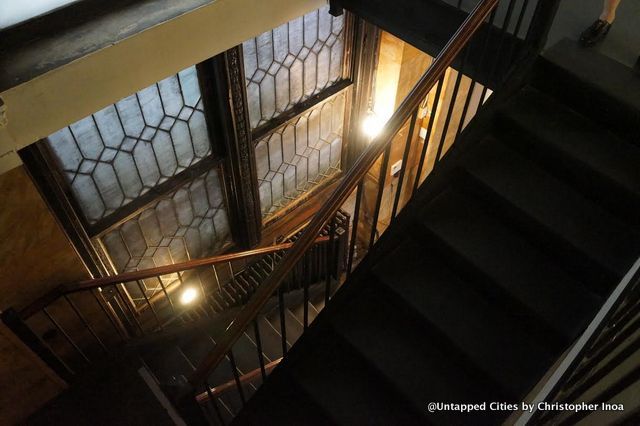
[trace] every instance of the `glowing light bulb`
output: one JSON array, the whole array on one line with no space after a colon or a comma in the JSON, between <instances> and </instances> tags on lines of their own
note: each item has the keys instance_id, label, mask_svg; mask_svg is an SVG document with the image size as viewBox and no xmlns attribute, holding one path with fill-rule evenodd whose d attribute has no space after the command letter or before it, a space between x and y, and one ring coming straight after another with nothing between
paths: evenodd
<instances>
[{"instance_id":1,"label":"glowing light bulb","mask_svg":"<svg viewBox=\"0 0 640 426\"><path fill-rule=\"evenodd\" d=\"M197 290L191 287L189 287L184 290L180 296L180 301L183 305L187 305L192 303L193 301L197 299L198 295L198 294Z\"/></svg>"},{"instance_id":2,"label":"glowing light bulb","mask_svg":"<svg viewBox=\"0 0 640 426\"><path fill-rule=\"evenodd\" d=\"M363 131L366 135L372 139L379 135L384 126L385 122L379 117L374 113L369 113L363 122Z\"/></svg>"}]
</instances>

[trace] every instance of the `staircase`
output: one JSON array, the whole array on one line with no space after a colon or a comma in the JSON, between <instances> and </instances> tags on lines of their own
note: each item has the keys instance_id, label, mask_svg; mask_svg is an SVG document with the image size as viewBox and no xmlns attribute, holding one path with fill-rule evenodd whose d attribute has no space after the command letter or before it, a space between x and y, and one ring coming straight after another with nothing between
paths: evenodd
<instances>
[{"instance_id":1,"label":"staircase","mask_svg":"<svg viewBox=\"0 0 640 426\"><path fill-rule=\"evenodd\" d=\"M293 346L303 333L305 328L304 310L305 298L303 289L296 289L282 295L282 306L276 296L267 304L261 314L256 317L254 328L245 332L235 344L233 350L225 359L208 377L207 382L213 390L212 394L215 398L215 404L219 411L220 421L227 424L238 414L246 401L250 399L263 382L260 370L260 361L268 372L279 363L283 355ZM189 324L189 329L176 330L168 335L156 335L148 342L132 342L135 352L154 377L157 383L163 385L180 384L183 377L189 377L200 360L215 347L218 337L233 319L237 313L237 309L232 309L212 320L203 320ZM308 316L307 323L311 323L325 306L325 288L323 280L309 286L307 302ZM211 397L205 394L200 397L205 401ZM333 292L337 284L334 280L331 287ZM241 386L236 386L236 380L241 382Z\"/></svg>"},{"instance_id":2,"label":"staircase","mask_svg":"<svg viewBox=\"0 0 640 426\"><path fill-rule=\"evenodd\" d=\"M270 274L285 252L303 231L298 229L272 247L223 255L142 271L60 286L18 313L14 311L4 312L3 319L24 339L36 342L35 350L70 382L71 388L29 419L29 425L58 423L91 424L97 420L109 424L172 424L176 417L171 417L148 387L156 388L156 393L169 395L181 386L203 357L211 350L242 307ZM270 372L323 308L330 295L338 289L341 272L346 265L345 257L350 218L344 211L338 211L331 222L321 230L311 252L290 271L279 291L274 294L255 319L255 328L245 333L225 359L206 379L212 393L200 397L205 401L213 399L219 410L220 420L228 424L261 384L265 373ZM213 269L214 285L203 278L201 285L204 297L192 306L179 306L169 297L170 286L163 287L165 298L145 297L146 305L116 311L127 299L121 295L122 288L130 290L136 282L167 277L179 276L181 286L195 270L201 275ZM107 339L109 327L97 325L86 304L79 303L99 288L96 303L105 297L105 308L113 313L112 326L122 325L120 342ZM75 351L48 345L31 328L43 313L51 319L55 333L63 336ZM114 294L118 296L108 300L104 294ZM95 352L96 341L103 350Z\"/></svg>"},{"instance_id":3,"label":"staircase","mask_svg":"<svg viewBox=\"0 0 640 426\"><path fill-rule=\"evenodd\" d=\"M216 272L216 279L217 287L209 288L206 297L207 302L198 310L191 311L172 319L171 322L188 321L205 318L212 312L218 314L245 304L283 256L286 250L279 250L248 261L238 269L238 265L234 266L229 262L228 269L228 277L223 278ZM308 260L297 265L295 273L290 276L285 285L287 292L302 289L306 280L311 283L318 283L326 279L326 259L328 255L327 244L321 244ZM349 215L343 211L338 211L335 217L335 223L338 230L338 239L341 253L345 252L350 219ZM299 230L286 237L281 237L279 243L294 243L303 231ZM330 226L325 226L320 233L319 237L328 237L330 232ZM303 277L305 267L309 267L308 276ZM344 259L341 258L339 268L343 268Z\"/></svg>"},{"instance_id":4,"label":"staircase","mask_svg":"<svg viewBox=\"0 0 640 426\"><path fill-rule=\"evenodd\" d=\"M335 425L497 424L507 420L514 408L504 407L460 413L453 407L430 408L429 403L474 404L523 401L594 317L604 302L640 254L640 79L628 68L565 40L540 57L526 76L510 83L505 95L493 98L429 178L322 313L234 420L234 425Z\"/></svg>"},{"instance_id":5,"label":"staircase","mask_svg":"<svg viewBox=\"0 0 640 426\"><path fill-rule=\"evenodd\" d=\"M541 42L553 5L543 2L525 2L483 0L464 18L465 2L404 1L404 5L440 8L441 29L450 30L465 19L453 37L420 33L442 51L381 131L366 147L294 243L61 286L21 312L3 312L3 320L59 374L76 381L72 389L30 420L32 424L75 421L78 425L96 422L172 424L177 414L158 405L165 395L188 424L243 425L337 425L498 424L515 419L514 405L542 394L547 402L566 399L611 370L603 359L627 364L639 346L640 295L640 80L627 68L565 40L541 57L528 57ZM433 170L403 208L397 195L389 226L378 239L379 217L391 147L407 128L403 164L416 143L423 168L437 111L446 70L452 66L460 68L454 92L458 90L463 71L495 90L486 104L484 85L477 114L441 160L443 144L458 97L451 96ZM93 365L83 344L93 336L105 351L110 351L71 300L72 293L93 296L125 343ZM188 272L200 277L211 268L216 280L202 282L202 305L175 307L163 281L181 290ZM640 381L640 369L633 365L630 372L592 398L608 401L621 392L631 394ZM48 318L68 344L65 351L44 344L32 323L36 314ZM133 306L121 292L145 279L157 280L162 292ZM54 305L66 302L85 336L74 335L51 315ZM435 91L424 143L413 137L422 103ZM373 215L368 215L363 197L367 174L379 171ZM397 190L417 187L422 178L401 171ZM373 23L385 12L380 1L368 5ZM637 424L639 410L619 415L620 424ZM367 253L352 272L355 246ZM341 212L353 195L353 219ZM474 60L475 47L485 44L492 48ZM407 20L417 17L416 9L400 8ZM355 0L340 0L347 9L366 4ZM228 264L228 276L218 277L216 267ZM572 424L589 412L560 419ZM516 30L521 21L527 21L524 38ZM159 399L143 392L154 386ZM578 364L591 367L577 376ZM82 373L72 377L79 361ZM501 66L501 51L509 57Z\"/></svg>"}]
</instances>

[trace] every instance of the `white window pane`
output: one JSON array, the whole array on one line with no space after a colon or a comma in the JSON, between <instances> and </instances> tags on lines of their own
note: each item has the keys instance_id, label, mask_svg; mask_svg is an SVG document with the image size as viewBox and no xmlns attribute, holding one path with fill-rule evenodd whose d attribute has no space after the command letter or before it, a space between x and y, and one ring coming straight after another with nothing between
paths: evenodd
<instances>
[{"instance_id":1,"label":"white window pane","mask_svg":"<svg viewBox=\"0 0 640 426\"><path fill-rule=\"evenodd\" d=\"M77 122L49 136L48 143L62 168L73 193L89 223L94 223L106 217L150 190L210 155L211 148L203 112L195 67L190 67L176 75L163 80Z\"/></svg>"},{"instance_id":2,"label":"white window pane","mask_svg":"<svg viewBox=\"0 0 640 426\"><path fill-rule=\"evenodd\" d=\"M292 121L257 142L255 151L263 219L267 220L274 214L301 196L320 185L340 171L340 167L345 101L345 93L342 92L315 106Z\"/></svg>"},{"instance_id":3,"label":"white window pane","mask_svg":"<svg viewBox=\"0 0 640 426\"><path fill-rule=\"evenodd\" d=\"M80 0L0 0L0 30L17 24L38 16L42 15L59 8Z\"/></svg>"},{"instance_id":4,"label":"white window pane","mask_svg":"<svg viewBox=\"0 0 640 426\"><path fill-rule=\"evenodd\" d=\"M252 129L262 125L303 101L325 89L340 80L343 56L343 16L333 17L328 13L328 5L301 17L297 18L275 29L264 33L243 43L244 64L250 120Z\"/></svg>"}]
</instances>

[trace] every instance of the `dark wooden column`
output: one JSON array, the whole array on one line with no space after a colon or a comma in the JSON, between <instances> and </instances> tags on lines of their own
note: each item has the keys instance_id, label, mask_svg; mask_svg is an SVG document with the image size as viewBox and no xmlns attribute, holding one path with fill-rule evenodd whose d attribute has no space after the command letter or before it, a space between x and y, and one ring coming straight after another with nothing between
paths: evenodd
<instances>
[{"instance_id":1,"label":"dark wooden column","mask_svg":"<svg viewBox=\"0 0 640 426\"><path fill-rule=\"evenodd\" d=\"M362 123L370 107L375 81L375 73L379 49L380 28L359 18L355 18L354 27L351 69L352 80L355 82L349 109L349 124L344 138L348 141L344 164L346 165L345 170L349 169L364 149L367 143L362 133Z\"/></svg>"},{"instance_id":2,"label":"dark wooden column","mask_svg":"<svg viewBox=\"0 0 640 426\"><path fill-rule=\"evenodd\" d=\"M39 192L78 254L78 255L93 278L109 275L109 268L92 242L86 230L90 227L84 217L77 213L81 211L64 180L60 170L43 140L21 149L19 154L27 171Z\"/></svg>"},{"instance_id":3,"label":"dark wooden column","mask_svg":"<svg viewBox=\"0 0 640 426\"><path fill-rule=\"evenodd\" d=\"M197 66L209 134L213 145L214 153L224 159L221 169L221 176L223 180L232 234L237 245L241 248L252 248L260 242L262 222L255 156L248 114L242 53L242 46L238 46L201 63Z\"/></svg>"}]
</instances>

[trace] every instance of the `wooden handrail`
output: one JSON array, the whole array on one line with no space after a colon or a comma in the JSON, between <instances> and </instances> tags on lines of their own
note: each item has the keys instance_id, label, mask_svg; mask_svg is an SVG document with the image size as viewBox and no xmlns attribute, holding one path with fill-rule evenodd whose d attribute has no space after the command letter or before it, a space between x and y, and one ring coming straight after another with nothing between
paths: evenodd
<instances>
[{"instance_id":1,"label":"wooden handrail","mask_svg":"<svg viewBox=\"0 0 640 426\"><path fill-rule=\"evenodd\" d=\"M235 379L232 379L223 384L210 389L210 392L203 392L196 396L196 401L201 404L203 404L210 400L210 396L216 397L228 391L237 387L237 383ZM262 368L258 368L239 377L239 382L242 384L250 382L262 375ZM281 362L282 358L279 358L265 365L264 368L265 373L268 373L276 367Z\"/></svg>"},{"instance_id":2,"label":"wooden handrail","mask_svg":"<svg viewBox=\"0 0 640 426\"><path fill-rule=\"evenodd\" d=\"M20 318L27 318L48 305L63 295L86 290L90 290L112 285L157 277L163 275L181 272L199 267L208 266L251 257L259 255L264 255L293 248L294 242L288 242L239 252L207 257L169 265L118 274L116 275L61 284L20 311ZM324 236L313 239L312 244L324 243L329 241L329 236Z\"/></svg>"},{"instance_id":3,"label":"wooden handrail","mask_svg":"<svg viewBox=\"0 0 640 426\"><path fill-rule=\"evenodd\" d=\"M393 138L428 94L483 23L486 18L497 5L500 0L483 0L472 11L431 64L428 69L391 117L378 136L374 138L349 171L345 174L337 188L316 214L303 233L265 281L257 290L219 340L217 345L203 360L189 378L190 384L194 387L201 385L206 379L211 371L221 362L237 340L251 323L278 288L281 282L311 246L318 232L344 203L376 161L393 140Z\"/></svg>"}]
</instances>

